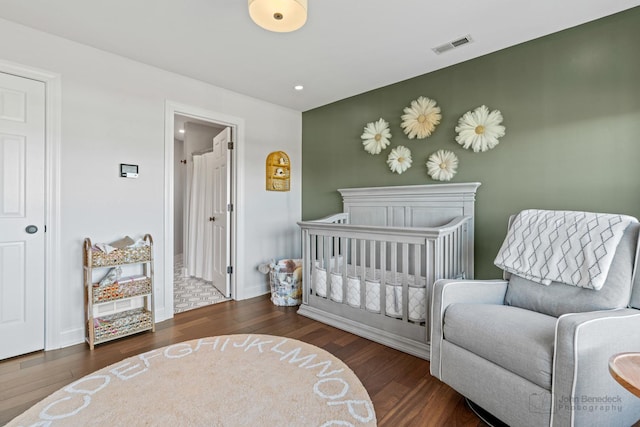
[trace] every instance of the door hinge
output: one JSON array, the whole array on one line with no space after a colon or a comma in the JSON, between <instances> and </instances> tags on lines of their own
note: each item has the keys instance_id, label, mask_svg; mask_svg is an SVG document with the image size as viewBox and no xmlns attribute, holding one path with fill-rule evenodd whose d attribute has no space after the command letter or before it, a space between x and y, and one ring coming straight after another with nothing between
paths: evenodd
<instances>
[{"instance_id":1,"label":"door hinge","mask_svg":"<svg viewBox=\"0 0 640 427\"><path fill-rule=\"evenodd\" d=\"M228 142L228 148L229 150L233 150L234 146L234 142L233 141L229 141L231 142Z\"/></svg>"},{"instance_id":2,"label":"door hinge","mask_svg":"<svg viewBox=\"0 0 640 427\"><path fill-rule=\"evenodd\" d=\"M227 206L227 210L228 212L232 212L233 210L233 204L228 204Z\"/></svg>"},{"instance_id":3,"label":"door hinge","mask_svg":"<svg viewBox=\"0 0 640 427\"><path fill-rule=\"evenodd\" d=\"M47 231L47 227L48 226L44 225L44 230L45 234Z\"/></svg>"},{"instance_id":4,"label":"door hinge","mask_svg":"<svg viewBox=\"0 0 640 427\"><path fill-rule=\"evenodd\" d=\"M227 274L232 274L233 272L233 267L231 266L227 266Z\"/></svg>"}]
</instances>

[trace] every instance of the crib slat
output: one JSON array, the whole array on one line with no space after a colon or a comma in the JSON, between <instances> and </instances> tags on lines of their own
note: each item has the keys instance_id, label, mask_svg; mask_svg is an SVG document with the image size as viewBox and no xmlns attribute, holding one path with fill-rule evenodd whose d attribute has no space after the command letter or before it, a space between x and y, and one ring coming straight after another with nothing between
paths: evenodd
<instances>
[{"instance_id":1,"label":"crib slat","mask_svg":"<svg viewBox=\"0 0 640 427\"><path fill-rule=\"evenodd\" d=\"M421 250L423 245L414 244L416 245L411 245L411 249L410 254L412 254L411 260L413 264L413 269L412 273L414 277L414 282L415 286L419 286L421 282L420 281L422 274L422 266L420 258ZM410 267L411 269L411 264Z\"/></svg>"},{"instance_id":2,"label":"crib slat","mask_svg":"<svg viewBox=\"0 0 640 427\"><path fill-rule=\"evenodd\" d=\"M312 234L307 230L305 230L305 249L310 251L310 257L304 255L303 264L303 271L305 274L303 281L303 290L305 290L304 285L304 279L310 285L314 282L311 281L315 274L317 255L317 234ZM313 286L309 286L307 291L303 291L303 303L307 303L309 293L316 294L316 288Z\"/></svg>"},{"instance_id":3,"label":"crib slat","mask_svg":"<svg viewBox=\"0 0 640 427\"><path fill-rule=\"evenodd\" d=\"M366 285L366 240L360 238L360 251L358 263L360 267L361 281L361 307L366 307L366 290L367 292Z\"/></svg>"},{"instance_id":4,"label":"crib slat","mask_svg":"<svg viewBox=\"0 0 640 427\"><path fill-rule=\"evenodd\" d=\"M434 240L434 255L435 259L434 266L434 281L439 279L443 277L443 267L444 259L442 239Z\"/></svg>"},{"instance_id":5,"label":"crib slat","mask_svg":"<svg viewBox=\"0 0 640 427\"><path fill-rule=\"evenodd\" d=\"M423 245L419 245L417 243L414 247L413 260L414 270L413 272L416 277L416 278L424 276L423 275L422 266L423 266L421 257L422 249Z\"/></svg>"},{"instance_id":6,"label":"crib slat","mask_svg":"<svg viewBox=\"0 0 640 427\"><path fill-rule=\"evenodd\" d=\"M364 293L364 281L362 277L364 276L364 271L360 269L360 265L358 259L358 239L354 238L351 241L351 262L353 265L353 275L358 278L359 286L360 286L358 294L358 307L363 308L364 306L364 301L363 297Z\"/></svg>"},{"instance_id":7,"label":"crib slat","mask_svg":"<svg viewBox=\"0 0 640 427\"><path fill-rule=\"evenodd\" d=\"M447 235L442 238L444 249L443 247L443 252L445 255L445 261L443 267L443 274L446 278L449 273L450 265L451 254L450 253L450 235Z\"/></svg>"},{"instance_id":8,"label":"crib slat","mask_svg":"<svg viewBox=\"0 0 640 427\"><path fill-rule=\"evenodd\" d=\"M454 255L455 265L454 276L458 276L459 275L461 271L461 267L460 263L461 257L460 249L461 245L460 234L461 234L459 229L454 230L455 238L455 248Z\"/></svg>"},{"instance_id":9,"label":"crib slat","mask_svg":"<svg viewBox=\"0 0 640 427\"><path fill-rule=\"evenodd\" d=\"M394 242L389 243L390 251L390 255L389 259L390 263L386 268L382 270L381 285L381 307L382 313L390 315L394 313L389 313L387 306L391 306L396 301L393 299L395 290L391 286L391 300L387 302L387 283L394 283L397 281L398 271L397 263L398 259L397 250L397 243ZM389 273L387 276L387 270Z\"/></svg>"},{"instance_id":10,"label":"crib slat","mask_svg":"<svg viewBox=\"0 0 640 427\"><path fill-rule=\"evenodd\" d=\"M347 244L348 238L340 237L339 240L339 255L342 260L342 265L340 269L340 273L342 276L342 303L345 304L347 303L347 289L348 285L347 280L347 264L348 266L347 257Z\"/></svg>"},{"instance_id":11,"label":"crib slat","mask_svg":"<svg viewBox=\"0 0 640 427\"><path fill-rule=\"evenodd\" d=\"M434 256L434 247L435 241L431 239L427 239L425 243L425 257L427 261L425 264L425 278L428 284L433 283L435 279L434 264L438 262L437 256Z\"/></svg>"},{"instance_id":12,"label":"crib slat","mask_svg":"<svg viewBox=\"0 0 640 427\"><path fill-rule=\"evenodd\" d=\"M398 269L397 263L398 259L397 250L397 243L392 243L390 244L391 250L391 264L389 270L392 274L397 275ZM392 279L397 280L397 276Z\"/></svg>"},{"instance_id":13,"label":"crib slat","mask_svg":"<svg viewBox=\"0 0 640 427\"><path fill-rule=\"evenodd\" d=\"M319 246L318 252L319 262L319 267L325 269L327 268L325 258L325 240L324 236L318 236Z\"/></svg>"},{"instance_id":14,"label":"crib slat","mask_svg":"<svg viewBox=\"0 0 640 427\"><path fill-rule=\"evenodd\" d=\"M402 318L404 322L408 322L408 287L409 279L408 281L409 271L409 243L402 243L402 277L401 281L402 285L402 297L401 301L402 313Z\"/></svg>"},{"instance_id":15,"label":"crib slat","mask_svg":"<svg viewBox=\"0 0 640 427\"><path fill-rule=\"evenodd\" d=\"M384 315L386 311L386 291L387 271L389 271L389 267L387 263L387 245L391 243L381 242L380 245L380 254L379 256L380 262L380 311L381 315Z\"/></svg>"},{"instance_id":16,"label":"crib slat","mask_svg":"<svg viewBox=\"0 0 640 427\"><path fill-rule=\"evenodd\" d=\"M457 240L457 248L456 259L458 264L457 267L457 274L464 274L466 278L466 273L464 270L464 264L463 241L463 234L461 230L457 228L456 232Z\"/></svg>"},{"instance_id":17,"label":"crib slat","mask_svg":"<svg viewBox=\"0 0 640 427\"><path fill-rule=\"evenodd\" d=\"M449 273L450 263L451 254L450 253L450 235L445 235L442 240L443 248L442 252L444 253L443 276L444 277Z\"/></svg>"},{"instance_id":18,"label":"crib slat","mask_svg":"<svg viewBox=\"0 0 640 427\"><path fill-rule=\"evenodd\" d=\"M456 258L457 260L456 253L456 236L454 231L451 235L450 241L451 247L451 263L450 270L447 277L452 277L456 275Z\"/></svg>"},{"instance_id":19,"label":"crib slat","mask_svg":"<svg viewBox=\"0 0 640 427\"><path fill-rule=\"evenodd\" d=\"M302 262L303 270L302 268L303 275L302 279L304 283L311 283L311 278L312 270L309 264L309 260L315 259L313 255L311 244L313 237L309 232L309 230L302 230L302 253L303 257ZM302 303L307 305L309 292L303 288L302 297Z\"/></svg>"},{"instance_id":20,"label":"crib slat","mask_svg":"<svg viewBox=\"0 0 640 427\"><path fill-rule=\"evenodd\" d=\"M447 277L452 277L455 273L455 234L451 233L449 237L448 242L450 246L449 250L450 254L449 269L447 273Z\"/></svg>"},{"instance_id":21,"label":"crib slat","mask_svg":"<svg viewBox=\"0 0 640 427\"><path fill-rule=\"evenodd\" d=\"M323 258L324 266L326 270L326 294L327 298L330 298L330 293L332 284L331 267L331 246L332 248L331 242L332 238L329 236L323 236Z\"/></svg>"},{"instance_id":22,"label":"crib slat","mask_svg":"<svg viewBox=\"0 0 640 427\"><path fill-rule=\"evenodd\" d=\"M323 261L324 246L323 237L317 234L314 234L315 244L313 250L316 254L316 258L312 258L312 262L314 266L313 268L324 268ZM313 290L313 295L318 295L317 290L317 283ZM304 287L304 281L303 284Z\"/></svg>"},{"instance_id":23,"label":"crib slat","mask_svg":"<svg viewBox=\"0 0 640 427\"><path fill-rule=\"evenodd\" d=\"M341 270L341 240L343 240L339 237L334 237L333 240L333 252L332 254L334 261L335 272L340 272Z\"/></svg>"},{"instance_id":24,"label":"crib slat","mask_svg":"<svg viewBox=\"0 0 640 427\"><path fill-rule=\"evenodd\" d=\"M425 274L427 260L423 256L424 250L422 249L426 247L426 242L422 245L415 245L415 253L414 253L416 269L414 272L417 289L421 288L424 289L424 299L423 303L424 319L425 324L428 324L430 301L430 295L431 293L427 284Z\"/></svg>"},{"instance_id":25,"label":"crib slat","mask_svg":"<svg viewBox=\"0 0 640 427\"><path fill-rule=\"evenodd\" d=\"M451 255L450 268L447 277L451 277L455 276L456 272L456 239L457 241L455 232L452 232L450 238L450 244L451 246L450 251Z\"/></svg>"}]
</instances>

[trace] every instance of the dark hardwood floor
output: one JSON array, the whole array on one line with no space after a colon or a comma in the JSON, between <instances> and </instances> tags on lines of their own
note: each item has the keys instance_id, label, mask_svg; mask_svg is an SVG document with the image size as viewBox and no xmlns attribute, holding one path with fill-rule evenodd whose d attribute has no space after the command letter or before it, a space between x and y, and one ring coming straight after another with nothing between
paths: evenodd
<instances>
[{"instance_id":1,"label":"dark hardwood floor","mask_svg":"<svg viewBox=\"0 0 640 427\"><path fill-rule=\"evenodd\" d=\"M173 319L157 324L155 333L147 332L96 346L95 351L90 351L85 343L53 351L33 353L0 362L0 426L4 424L43 398L66 385L96 370L142 352L179 342L203 337L239 333L254 333L284 336L310 343L328 351L345 362L361 380L373 401L379 426L486 426L466 407L462 396L430 375L428 362L298 315L295 307L277 307L265 296L248 300L226 302L178 314Z\"/></svg>"}]
</instances>

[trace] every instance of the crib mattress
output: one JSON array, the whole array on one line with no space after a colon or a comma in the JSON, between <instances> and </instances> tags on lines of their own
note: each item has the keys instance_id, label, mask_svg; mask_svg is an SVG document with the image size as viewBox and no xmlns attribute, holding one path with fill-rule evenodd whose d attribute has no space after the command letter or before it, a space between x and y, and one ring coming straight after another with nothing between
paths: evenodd
<instances>
[{"instance_id":1,"label":"crib mattress","mask_svg":"<svg viewBox=\"0 0 640 427\"><path fill-rule=\"evenodd\" d=\"M336 302L342 303L345 297L343 284L344 278L342 272L331 272L330 289L329 289L326 269L315 266L312 276L312 288L317 296L328 298ZM408 303L407 315L408 319L414 322L424 322L426 314L426 287L424 277L417 277L413 275L407 275L406 279L408 286ZM402 289L404 274L390 271L386 271L384 288L385 294L385 315L398 318L403 318ZM382 271L378 269L366 269L364 275L364 290L365 298L364 308L370 312L380 313L380 298ZM361 308L361 290L363 274L363 267L347 264L346 304L355 308Z\"/></svg>"}]
</instances>

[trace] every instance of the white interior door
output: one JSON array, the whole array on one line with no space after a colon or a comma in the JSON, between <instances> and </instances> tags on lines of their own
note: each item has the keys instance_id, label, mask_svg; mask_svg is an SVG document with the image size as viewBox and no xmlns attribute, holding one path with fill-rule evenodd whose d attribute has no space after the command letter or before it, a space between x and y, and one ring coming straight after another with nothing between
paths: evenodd
<instances>
[{"instance_id":1,"label":"white interior door","mask_svg":"<svg viewBox=\"0 0 640 427\"><path fill-rule=\"evenodd\" d=\"M44 309L45 305L44 256L45 181L44 177L45 153L45 83L0 72L0 360L44 348Z\"/></svg>"},{"instance_id":2,"label":"white interior door","mask_svg":"<svg viewBox=\"0 0 640 427\"><path fill-rule=\"evenodd\" d=\"M230 205L230 183L229 172L230 158L232 150L227 147L231 139L231 128L227 127L213 138L213 190L214 198L212 215L213 235L213 283L216 288L227 297L230 297L230 277L226 268L231 265L229 261L230 249L230 217L228 209Z\"/></svg>"}]
</instances>

